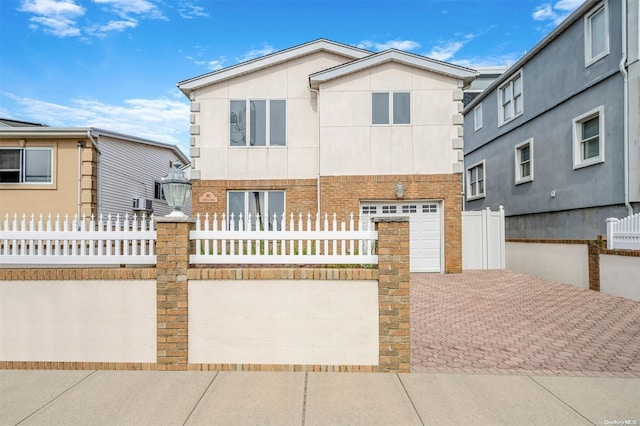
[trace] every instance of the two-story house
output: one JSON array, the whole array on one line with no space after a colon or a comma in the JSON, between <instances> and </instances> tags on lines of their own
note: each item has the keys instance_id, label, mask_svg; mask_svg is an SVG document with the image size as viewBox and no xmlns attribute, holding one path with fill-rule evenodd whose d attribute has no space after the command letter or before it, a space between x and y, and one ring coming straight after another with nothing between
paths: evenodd
<instances>
[{"instance_id":1,"label":"two-story house","mask_svg":"<svg viewBox=\"0 0 640 426\"><path fill-rule=\"evenodd\" d=\"M410 217L412 269L416 271L451 272L461 271L462 91L475 77L476 71L393 49L376 53L327 40L320 39L178 83L178 87L191 101L191 143L193 198L193 212L261 216L261 227L270 227L265 218L275 214L338 213L340 220L347 220L351 211L357 216L405 215Z\"/></svg>"},{"instance_id":2,"label":"two-story house","mask_svg":"<svg viewBox=\"0 0 640 426\"><path fill-rule=\"evenodd\" d=\"M59 128L12 120L0 119L0 217L19 215L76 215L122 214L146 214L165 215L171 212L162 192L161 181L177 161L185 167L190 163L189 159L177 146L95 128ZM190 213L190 204L184 210Z\"/></svg>"},{"instance_id":3,"label":"two-story house","mask_svg":"<svg viewBox=\"0 0 640 426\"><path fill-rule=\"evenodd\" d=\"M592 239L606 233L606 218L628 216L640 208L640 77L638 17L638 0L588 0L489 86L466 105L464 112L465 170L465 210L476 210L504 205L506 214L506 235L510 238L557 239Z\"/></svg>"}]
</instances>

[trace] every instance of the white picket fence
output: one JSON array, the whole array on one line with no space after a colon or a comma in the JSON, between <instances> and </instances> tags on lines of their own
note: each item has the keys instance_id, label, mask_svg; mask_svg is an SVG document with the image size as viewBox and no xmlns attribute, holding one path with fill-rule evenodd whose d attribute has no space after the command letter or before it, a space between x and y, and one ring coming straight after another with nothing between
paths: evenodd
<instances>
[{"instance_id":1,"label":"white picket fence","mask_svg":"<svg viewBox=\"0 0 640 426\"><path fill-rule=\"evenodd\" d=\"M8 213L0 227L0 267L23 266L53 267L58 266L94 266L135 265L156 265L155 247L156 233L154 226L153 217L146 217L110 215L88 218L84 216L79 219L76 215L72 220L67 216L61 219L59 215L54 218L49 214L45 219L41 214L38 219L33 215L29 218L24 214L20 220L16 214L10 219Z\"/></svg>"},{"instance_id":2,"label":"white picket fence","mask_svg":"<svg viewBox=\"0 0 640 426\"><path fill-rule=\"evenodd\" d=\"M606 219L607 229L607 249L625 249L640 250L640 212L622 219L612 218Z\"/></svg>"},{"instance_id":3,"label":"white picket fence","mask_svg":"<svg viewBox=\"0 0 640 426\"><path fill-rule=\"evenodd\" d=\"M353 212L350 216L348 230L345 222L338 223L335 213L330 221L327 213L322 220L319 213L314 216L307 214L305 219L301 213L296 218L291 213L288 221L283 214L279 219L275 214L265 229L258 215L252 219L250 214L245 218L241 215L236 218L233 214L228 217L223 214L220 219L216 213L211 219L208 214L203 217L198 214L194 230L190 232L190 239L195 240L196 252L190 256L190 263L195 264L377 264L378 257L375 251L378 234L369 218L363 218L362 222L355 222Z\"/></svg>"}]
</instances>

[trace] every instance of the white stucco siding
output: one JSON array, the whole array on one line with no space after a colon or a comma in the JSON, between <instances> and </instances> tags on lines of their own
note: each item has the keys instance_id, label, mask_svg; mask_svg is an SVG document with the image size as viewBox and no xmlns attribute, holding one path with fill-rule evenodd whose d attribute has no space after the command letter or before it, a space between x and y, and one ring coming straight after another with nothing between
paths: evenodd
<instances>
[{"instance_id":1,"label":"white stucco siding","mask_svg":"<svg viewBox=\"0 0 640 426\"><path fill-rule=\"evenodd\" d=\"M396 63L385 63L371 69L364 70L320 84L321 175L447 174L451 172L453 163L458 162L457 154L452 147L452 139L457 137L457 128L453 124L453 115L458 114L459 103L453 101L453 91L458 89L457 79ZM371 93L379 91L411 91L411 125L371 125Z\"/></svg>"},{"instance_id":2,"label":"white stucco siding","mask_svg":"<svg viewBox=\"0 0 640 426\"><path fill-rule=\"evenodd\" d=\"M196 100L200 105L200 112L195 113L195 123L200 129L200 134L196 136L196 146L200 148L200 157L195 161L196 167L201 170L201 179L209 180L222 179L299 179L317 178L317 148L318 132L316 95L309 90L308 75L346 62L350 59L325 52L317 52L306 56L196 90ZM287 103L287 147L229 148L229 103L230 99L285 99Z\"/></svg>"},{"instance_id":3,"label":"white stucco siding","mask_svg":"<svg viewBox=\"0 0 640 426\"><path fill-rule=\"evenodd\" d=\"M340 365L377 365L379 353L378 344L378 287L376 281L316 281L312 280L292 281L284 280L268 281L189 281L189 363L301 364Z\"/></svg>"},{"instance_id":4,"label":"white stucco siding","mask_svg":"<svg viewBox=\"0 0 640 426\"><path fill-rule=\"evenodd\" d=\"M116 281L4 281L0 282L0 360L30 361L136 362L154 363L156 359L156 286L154 280Z\"/></svg>"}]
</instances>

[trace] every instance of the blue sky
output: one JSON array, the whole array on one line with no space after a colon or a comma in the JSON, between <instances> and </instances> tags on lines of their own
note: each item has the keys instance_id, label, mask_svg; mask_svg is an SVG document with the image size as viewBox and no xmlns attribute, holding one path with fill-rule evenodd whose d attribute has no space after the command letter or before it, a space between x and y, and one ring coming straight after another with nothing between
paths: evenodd
<instances>
[{"instance_id":1,"label":"blue sky","mask_svg":"<svg viewBox=\"0 0 640 426\"><path fill-rule=\"evenodd\" d=\"M74 127L97 127L178 145L188 154L189 107L187 98L175 88L178 82L247 60L320 38L324 38L376 51L393 47L468 67L512 64L581 4L584 0L287 0L279 1L253 0L0 0L0 117L44 123L51 126Z\"/></svg>"}]
</instances>

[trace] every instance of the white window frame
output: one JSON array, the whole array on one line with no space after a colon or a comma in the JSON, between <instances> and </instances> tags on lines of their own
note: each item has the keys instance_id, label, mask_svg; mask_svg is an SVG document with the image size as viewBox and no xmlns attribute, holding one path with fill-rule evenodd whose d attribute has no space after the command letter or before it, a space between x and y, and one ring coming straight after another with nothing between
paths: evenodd
<instances>
[{"instance_id":1,"label":"white window frame","mask_svg":"<svg viewBox=\"0 0 640 426\"><path fill-rule=\"evenodd\" d=\"M573 156L574 164L573 169L577 169L590 166L596 164L603 163L605 160L605 121L604 106L601 105L573 119L572 123L573 145ZM599 155L588 159L583 159L582 152L582 146L583 142L582 135L582 124L587 121L595 117L599 117Z\"/></svg>"},{"instance_id":2,"label":"white window frame","mask_svg":"<svg viewBox=\"0 0 640 426\"><path fill-rule=\"evenodd\" d=\"M533 181L534 179L534 142L532 138L526 140L515 146L515 184L517 185ZM521 154L522 150L525 146L529 146L529 166L530 172L528 176L522 176L521 165L522 165Z\"/></svg>"},{"instance_id":3,"label":"white window frame","mask_svg":"<svg viewBox=\"0 0 640 426\"><path fill-rule=\"evenodd\" d=\"M506 82L499 86L497 90L498 113L499 121L499 127L512 121L523 114L524 110L524 81L522 68L520 70L512 75ZM520 112L516 112L515 108L514 87L514 82L518 80L520 78L521 91L519 95L522 103L522 109ZM511 116L507 119L505 119L504 109L503 90L509 86Z\"/></svg>"},{"instance_id":4,"label":"white window frame","mask_svg":"<svg viewBox=\"0 0 640 426\"><path fill-rule=\"evenodd\" d=\"M20 166L18 170L19 174L19 182L0 182L0 185L35 185L33 186L52 185L55 179L54 175L55 173L54 167L55 161L54 154L55 156L54 147L2 147L0 150L6 150L21 151L20 158ZM25 168L26 164L26 157L24 153L27 151L50 151L50 167L51 173L50 180L45 182L28 182L24 181Z\"/></svg>"},{"instance_id":5,"label":"white window frame","mask_svg":"<svg viewBox=\"0 0 640 426\"><path fill-rule=\"evenodd\" d=\"M398 91L374 91L371 95L370 122L372 126L408 126L412 124L413 115L412 110L412 92L408 90L404 91L400 90ZM409 123L395 123L393 115L394 107L394 93L407 93L409 96ZM373 94L387 94L389 100L388 123L373 123Z\"/></svg>"},{"instance_id":6,"label":"white window frame","mask_svg":"<svg viewBox=\"0 0 640 426\"><path fill-rule=\"evenodd\" d=\"M229 133L227 140L227 146L231 148L250 148L254 149L267 148L286 148L288 145L288 118L287 100L278 98L271 99L255 98L249 99L230 99L228 104L229 108L229 121L231 114L231 102L234 101L245 102L245 111L248 111L245 115L245 145L231 145L231 136ZM251 127L250 110L251 101L266 101L265 132L265 145L251 145L250 142ZM271 145L270 136L271 136L270 132L271 103L273 101L285 101L285 141L284 145Z\"/></svg>"},{"instance_id":7,"label":"white window frame","mask_svg":"<svg viewBox=\"0 0 640 426\"><path fill-rule=\"evenodd\" d=\"M243 221L245 221L249 212L249 193L257 192L264 193L266 208L269 209L269 199L270 193L283 193L283 213L286 218L287 194L285 190L269 190L257 189L237 190L228 190L226 195L227 199L226 211L227 217L227 226L228 228L231 215L230 209L230 193L240 193L244 194L244 204ZM273 217L266 217L262 216L260 219L262 226L265 226L265 229L269 229L273 220ZM278 215L277 220L280 227L282 224L282 217ZM252 219L252 227L255 223L255 215ZM233 218L237 224L238 217Z\"/></svg>"},{"instance_id":8,"label":"white window frame","mask_svg":"<svg viewBox=\"0 0 640 426\"><path fill-rule=\"evenodd\" d=\"M606 1L599 4L584 16L584 32L585 54L585 67L587 67L608 55L610 51L609 34L609 25L608 4ZM601 11L604 13L604 23L605 27L604 32L604 41L605 47L603 51L592 57L591 55L592 51L592 18Z\"/></svg>"},{"instance_id":9,"label":"white window frame","mask_svg":"<svg viewBox=\"0 0 640 426\"><path fill-rule=\"evenodd\" d=\"M466 197L467 201L469 201L484 198L486 197L486 160L482 160L471 165L466 169L465 182L466 180ZM480 166L482 166L483 173L482 178L483 185L482 186L482 193L478 192L477 194L471 194L471 183L470 178L471 170ZM480 182L480 180L477 180L476 183Z\"/></svg>"},{"instance_id":10,"label":"white window frame","mask_svg":"<svg viewBox=\"0 0 640 426\"><path fill-rule=\"evenodd\" d=\"M474 122L474 131L477 131L482 128L483 124L483 114L482 103L481 103L475 107L473 112Z\"/></svg>"}]
</instances>

